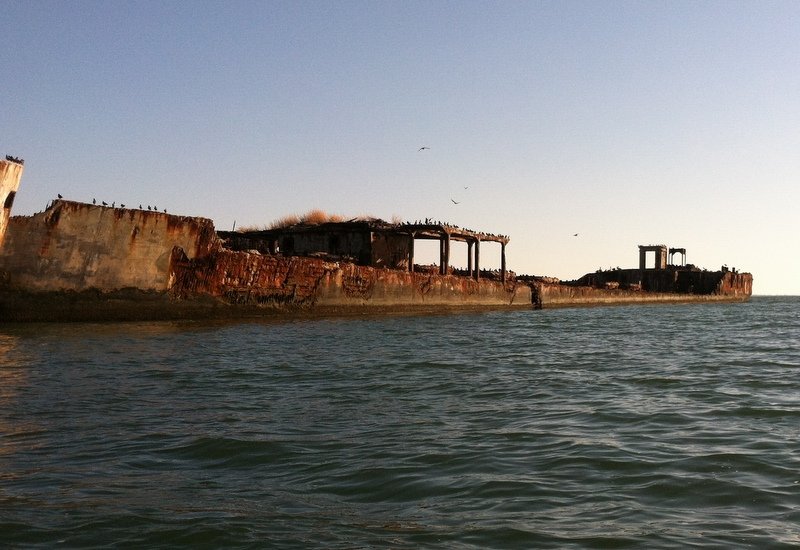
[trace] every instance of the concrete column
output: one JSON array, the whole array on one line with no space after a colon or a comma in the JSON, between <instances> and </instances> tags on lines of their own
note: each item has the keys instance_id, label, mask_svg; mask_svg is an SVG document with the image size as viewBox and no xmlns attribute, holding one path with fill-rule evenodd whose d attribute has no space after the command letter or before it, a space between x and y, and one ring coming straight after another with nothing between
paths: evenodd
<instances>
[{"instance_id":1,"label":"concrete column","mask_svg":"<svg viewBox=\"0 0 800 550\"><path fill-rule=\"evenodd\" d=\"M666 269L667 261L667 252L666 248L658 248L656 251L656 263L655 268L661 270Z\"/></svg>"},{"instance_id":2,"label":"concrete column","mask_svg":"<svg viewBox=\"0 0 800 550\"><path fill-rule=\"evenodd\" d=\"M440 236L439 243L440 247L439 256L439 269L440 275L444 274L445 259L444 244L444 238Z\"/></svg>"},{"instance_id":3,"label":"concrete column","mask_svg":"<svg viewBox=\"0 0 800 550\"><path fill-rule=\"evenodd\" d=\"M441 254L440 273L445 276L448 273L450 260L450 239L449 234L445 233L441 240Z\"/></svg>"},{"instance_id":4,"label":"concrete column","mask_svg":"<svg viewBox=\"0 0 800 550\"><path fill-rule=\"evenodd\" d=\"M506 244L501 242L501 281L505 283L506 277L506 257L505 250Z\"/></svg>"},{"instance_id":5,"label":"concrete column","mask_svg":"<svg viewBox=\"0 0 800 550\"><path fill-rule=\"evenodd\" d=\"M475 267L474 276L476 281L480 279L480 239L475 240Z\"/></svg>"},{"instance_id":6,"label":"concrete column","mask_svg":"<svg viewBox=\"0 0 800 550\"><path fill-rule=\"evenodd\" d=\"M472 249L473 245L472 241L467 240L467 268L468 276L473 276L473 268Z\"/></svg>"},{"instance_id":7,"label":"concrete column","mask_svg":"<svg viewBox=\"0 0 800 550\"><path fill-rule=\"evenodd\" d=\"M414 234L413 232L410 236L409 246L408 261L409 262L408 271L414 273L414 247L415 243Z\"/></svg>"}]
</instances>

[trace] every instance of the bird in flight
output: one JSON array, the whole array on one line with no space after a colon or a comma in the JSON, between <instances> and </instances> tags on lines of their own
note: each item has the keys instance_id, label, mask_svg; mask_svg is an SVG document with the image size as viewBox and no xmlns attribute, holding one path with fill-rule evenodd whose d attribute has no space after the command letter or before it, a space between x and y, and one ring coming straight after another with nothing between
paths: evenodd
<instances>
[{"instance_id":1,"label":"bird in flight","mask_svg":"<svg viewBox=\"0 0 800 550\"><path fill-rule=\"evenodd\" d=\"M418 151L428 150L431 148L426 146L425 146L418 148Z\"/></svg>"},{"instance_id":2,"label":"bird in flight","mask_svg":"<svg viewBox=\"0 0 800 550\"><path fill-rule=\"evenodd\" d=\"M580 234L576 233L572 235L574 236L575 237L576 237Z\"/></svg>"},{"instance_id":3,"label":"bird in flight","mask_svg":"<svg viewBox=\"0 0 800 550\"><path fill-rule=\"evenodd\" d=\"M460 201L455 201L455 200L451 198L452 199L450 199L453 204L460 204Z\"/></svg>"}]
</instances>

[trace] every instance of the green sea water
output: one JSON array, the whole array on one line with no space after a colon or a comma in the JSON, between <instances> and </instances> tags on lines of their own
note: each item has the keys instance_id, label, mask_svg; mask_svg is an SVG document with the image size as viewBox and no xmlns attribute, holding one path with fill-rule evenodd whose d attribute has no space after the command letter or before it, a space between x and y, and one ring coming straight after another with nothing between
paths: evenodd
<instances>
[{"instance_id":1,"label":"green sea water","mask_svg":"<svg viewBox=\"0 0 800 550\"><path fill-rule=\"evenodd\" d=\"M268 548L798 548L800 538L800 298L757 297L744 304L635 306L462 314L230 323L74 324L0 325L0 545L13 548L203 547Z\"/></svg>"}]
</instances>

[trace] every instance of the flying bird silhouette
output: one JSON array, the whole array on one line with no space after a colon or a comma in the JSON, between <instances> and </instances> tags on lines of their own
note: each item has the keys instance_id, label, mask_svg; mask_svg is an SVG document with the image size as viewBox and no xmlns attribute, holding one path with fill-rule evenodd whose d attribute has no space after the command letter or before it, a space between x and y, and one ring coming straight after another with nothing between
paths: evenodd
<instances>
[{"instance_id":1,"label":"flying bird silhouette","mask_svg":"<svg viewBox=\"0 0 800 550\"><path fill-rule=\"evenodd\" d=\"M431 148L426 146L425 146L418 148L418 151L428 150Z\"/></svg>"},{"instance_id":2,"label":"flying bird silhouette","mask_svg":"<svg viewBox=\"0 0 800 550\"><path fill-rule=\"evenodd\" d=\"M455 201L455 200L451 198L452 199L450 199L453 204L460 204L460 201Z\"/></svg>"},{"instance_id":3,"label":"flying bird silhouette","mask_svg":"<svg viewBox=\"0 0 800 550\"><path fill-rule=\"evenodd\" d=\"M576 233L572 235L574 236L575 237L576 237L580 234Z\"/></svg>"}]
</instances>

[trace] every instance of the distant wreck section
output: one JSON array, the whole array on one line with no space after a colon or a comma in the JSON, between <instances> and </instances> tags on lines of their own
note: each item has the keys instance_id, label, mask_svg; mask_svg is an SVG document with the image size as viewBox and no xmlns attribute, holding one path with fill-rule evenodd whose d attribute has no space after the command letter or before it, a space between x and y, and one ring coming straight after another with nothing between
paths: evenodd
<instances>
[{"instance_id":1,"label":"distant wreck section","mask_svg":"<svg viewBox=\"0 0 800 550\"><path fill-rule=\"evenodd\" d=\"M639 245L639 268L603 270L587 274L575 281L563 282L553 278L524 276L519 278L531 284L534 307L556 307L563 306L660 302L745 301L751 297L753 279L751 273L741 273L724 265L719 271L708 271L686 263L686 248L669 248L665 245ZM648 269L646 258L651 251L655 256L654 265ZM680 254L680 264L672 263L676 254Z\"/></svg>"},{"instance_id":2,"label":"distant wreck section","mask_svg":"<svg viewBox=\"0 0 800 550\"><path fill-rule=\"evenodd\" d=\"M390 223L376 219L291 224L272 229L217 233L210 219L175 215L148 209L89 204L58 198L36 215L9 217L22 172L23 161L9 156L0 165L0 321L134 320L244 316L289 312L357 312L434 311L475 308L534 308L635 302L744 301L752 293L752 275L734 270L706 271L685 264L686 249L668 249L664 245L640 247L640 268L598 271L571 282L537 276L517 276L506 268L507 236L471 230L428 219L410 223ZM438 265L419 265L415 258L415 242L433 239L439 243ZM500 247L500 268L484 269L480 252L487 246ZM466 243L466 269L454 269L451 264L451 243ZM651 251L656 257L655 266L647 269L644 260ZM674 254L681 254L681 265L671 265Z\"/></svg>"}]
</instances>

